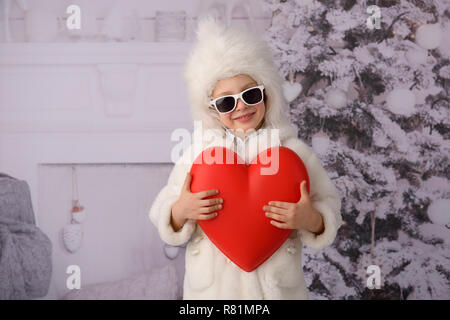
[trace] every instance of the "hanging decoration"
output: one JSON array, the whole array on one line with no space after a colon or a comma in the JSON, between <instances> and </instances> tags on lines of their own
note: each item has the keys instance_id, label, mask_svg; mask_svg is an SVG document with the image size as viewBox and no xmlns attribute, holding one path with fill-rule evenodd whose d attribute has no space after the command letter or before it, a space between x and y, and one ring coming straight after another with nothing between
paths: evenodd
<instances>
[{"instance_id":1,"label":"hanging decoration","mask_svg":"<svg viewBox=\"0 0 450 320\"><path fill-rule=\"evenodd\" d=\"M77 177L75 167L72 167L72 202L71 219L71 223L67 225L63 228L63 241L66 248L69 252L74 253L81 247L83 234L82 223L86 219L86 214L84 210L84 207L79 204L78 193Z\"/></svg>"},{"instance_id":2,"label":"hanging decoration","mask_svg":"<svg viewBox=\"0 0 450 320\"><path fill-rule=\"evenodd\" d=\"M172 245L165 244L164 247L164 252L167 258L168 258L172 260L176 258L178 256L179 252L179 247L175 246L170 246Z\"/></svg>"},{"instance_id":3,"label":"hanging decoration","mask_svg":"<svg viewBox=\"0 0 450 320\"><path fill-rule=\"evenodd\" d=\"M284 81L283 85L283 92L286 99L288 103L292 102L293 101L298 97L302 90L302 87L300 83L294 82L294 72L290 70L289 77L289 81Z\"/></svg>"}]
</instances>

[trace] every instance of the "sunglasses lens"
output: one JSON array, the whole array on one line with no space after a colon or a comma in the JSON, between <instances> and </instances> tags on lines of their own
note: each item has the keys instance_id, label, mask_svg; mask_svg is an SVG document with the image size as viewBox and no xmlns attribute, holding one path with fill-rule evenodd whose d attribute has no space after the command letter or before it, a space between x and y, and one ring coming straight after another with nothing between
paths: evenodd
<instances>
[{"instance_id":1,"label":"sunglasses lens","mask_svg":"<svg viewBox=\"0 0 450 320\"><path fill-rule=\"evenodd\" d=\"M235 100L233 97L223 97L225 98L221 98L216 101L216 105L219 112L228 112L232 110L234 106Z\"/></svg>"},{"instance_id":2,"label":"sunglasses lens","mask_svg":"<svg viewBox=\"0 0 450 320\"><path fill-rule=\"evenodd\" d=\"M242 97L245 103L250 104L256 104L260 102L263 98L263 96L261 90L258 88L254 88L244 93Z\"/></svg>"}]
</instances>

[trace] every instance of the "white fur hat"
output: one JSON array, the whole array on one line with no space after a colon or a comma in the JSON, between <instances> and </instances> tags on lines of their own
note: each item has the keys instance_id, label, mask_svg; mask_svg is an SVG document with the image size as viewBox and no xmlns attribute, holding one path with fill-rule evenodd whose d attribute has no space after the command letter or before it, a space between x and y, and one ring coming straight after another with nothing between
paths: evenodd
<instances>
[{"instance_id":1,"label":"white fur hat","mask_svg":"<svg viewBox=\"0 0 450 320\"><path fill-rule=\"evenodd\" d=\"M266 102L266 111L262 128L274 128L279 129L280 139L284 139L288 137L297 136L296 131L288 121L285 113L287 105L282 89L283 78L281 77L273 60L272 52L265 42L254 31L248 31L235 27L228 27L212 15L202 17L199 21L196 33L197 37L197 42L189 54L183 74L187 84L192 116L193 120L201 120L203 129L213 129L224 128L215 109L210 107L209 103L212 92L218 80L241 74L245 74L251 77L259 84L263 84L265 88Z\"/></svg>"}]
</instances>

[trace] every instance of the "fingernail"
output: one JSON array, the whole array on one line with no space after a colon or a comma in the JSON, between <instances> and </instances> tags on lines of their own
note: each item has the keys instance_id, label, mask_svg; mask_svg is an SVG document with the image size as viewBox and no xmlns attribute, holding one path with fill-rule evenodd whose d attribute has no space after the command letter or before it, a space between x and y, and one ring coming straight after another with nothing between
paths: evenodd
<instances>
[{"instance_id":1,"label":"fingernail","mask_svg":"<svg viewBox=\"0 0 450 320\"><path fill-rule=\"evenodd\" d=\"M222 203L223 203L223 199L219 199L219 202Z\"/></svg>"},{"instance_id":2,"label":"fingernail","mask_svg":"<svg viewBox=\"0 0 450 320\"><path fill-rule=\"evenodd\" d=\"M264 214L267 216L269 216L269 213L267 212Z\"/></svg>"},{"instance_id":3,"label":"fingernail","mask_svg":"<svg viewBox=\"0 0 450 320\"><path fill-rule=\"evenodd\" d=\"M218 207L220 210L222 207L222 205L219 204Z\"/></svg>"}]
</instances>

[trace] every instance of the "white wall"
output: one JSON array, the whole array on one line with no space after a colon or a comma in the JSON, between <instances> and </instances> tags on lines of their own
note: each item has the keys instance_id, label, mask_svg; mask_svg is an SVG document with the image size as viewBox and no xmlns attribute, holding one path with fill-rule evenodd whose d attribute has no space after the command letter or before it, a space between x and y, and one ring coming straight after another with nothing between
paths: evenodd
<instances>
[{"instance_id":1,"label":"white wall","mask_svg":"<svg viewBox=\"0 0 450 320\"><path fill-rule=\"evenodd\" d=\"M82 288L89 284L118 280L133 275L151 271L172 263L177 269L179 297L182 293L182 282L184 275L184 248L180 247L179 256L173 261L166 257L163 250L164 243L160 239L157 230L147 217L152 201L167 181L167 177L173 164L149 164L75 165L77 176L80 203L85 209L87 217L83 224L82 246L74 253L70 253L65 249L62 239L62 228L71 221L72 177L72 165L41 165L39 172L39 217L41 228L51 239L53 246L53 273L51 289L46 299L59 299L69 291L66 286L67 277L66 270L69 265L78 265L81 270L81 284Z\"/></svg>"}]
</instances>

